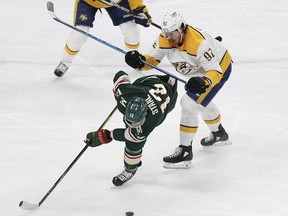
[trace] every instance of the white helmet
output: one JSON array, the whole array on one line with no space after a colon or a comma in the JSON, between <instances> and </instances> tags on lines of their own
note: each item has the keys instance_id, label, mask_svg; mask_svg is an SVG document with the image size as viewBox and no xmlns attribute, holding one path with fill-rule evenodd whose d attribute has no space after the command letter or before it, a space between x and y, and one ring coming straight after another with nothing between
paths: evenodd
<instances>
[{"instance_id":1,"label":"white helmet","mask_svg":"<svg viewBox=\"0 0 288 216\"><path fill-rule=\"evenodd\" d=\"M186 29L186 22L185 22L182 14L178 12L174 11L175 12L166 12L162 19L161 28L164 35L170 32L177 30L182 34L184 29Z\"/></svg>"}]
</instances>

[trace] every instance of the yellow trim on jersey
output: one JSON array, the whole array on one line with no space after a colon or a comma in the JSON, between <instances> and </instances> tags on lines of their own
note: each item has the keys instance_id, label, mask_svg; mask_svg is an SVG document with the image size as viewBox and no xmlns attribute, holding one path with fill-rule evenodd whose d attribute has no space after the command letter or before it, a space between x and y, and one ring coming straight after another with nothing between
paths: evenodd
<instances>
[{"instance_id":1,"label":"yellow trim on jersey","mask_svg":"<svg viewBox=\"0 0 288 216\"><path fill-rule=\"evenodd\" d=\"M65 47L65 51L70 55L75 55L80 51L74 51L70 50L68 46L67 45L66 43Z\"/></svg>"},{"instance_id":2,"label":"yellow trim on jersey","mask_svg":"<svg viewBox=\"0 0 288 216\"><path fill-rule=\"evenodd\" d=\"M130 0L129 3L131 10L135 10L136 8L144 6L143 1L144 0ZM144 12L148 12L147 8L145 7L143 11Z\"/></svg>"},{"instance_id":3,"label":"yellow trim on jersey","mask_svg":"<svg viewBox=\"0 0 288 216\"><path fill-rule=\"evenodd\" d=\"M205 77L209 78L211 80L212 84L211 88L212 87L216 85L216 84L220 82L223 76L223 74L215 70L210 70L205 73Z\"/></svg>"},{"instance_id":4,"label":"yellow trim on jersey","mask_svg":"<svg viewBox=\"0 0 288 216\"><path fill-rule=\"evenodd\" d=\"M152 57L148 55L146 55L144 54L145 57L147 62L154 65L155 66L157 66L160 62ZM140 69L143 70L149 70L153 68L147 65L144 65L144 67Z\"/></svg>"},{"instance_id":5,"label":"yellow trim on jersey","mask_svg":"<svg viewBox=\"0 0 288 216\"><path fill-rule=\"evenodd\" d=\"M188 26L183 40L184 40L184 42L180 48L179 46L179 51L185 51L190 55L196 56L197 54L198 49L200 45L205 39L203 35L197 30L190 26Z\"/></svg>"},{"instance_id":6,"label":"yellow trim on jersey","mask_svg":"<svg viewBox=\"0 0 288 216\"><path fill-rule=\"evenodd\" d=\"M102 2L101 2L98 0L84 0L85 2L95 8L105 8L114 7L110 5L108 4L106 4ZM120 0L116 3L119 4L123 1L121 0Z\"/></svg>"},{"instance_id":7,"label":"yellow trim on jersey","mask_svg":"<svg viewBox=\"0 0 288 216\"><path fill-rule=\"evenodd\" d=\"M176 43L174 43L166 38L161 34L160 34L158 38L159 42L159 48L162 49L170 49L175 48L179 50L179 52L184 51L185 51L190 55L196 56L197 55L197 51L202 41L205 40L204 36L198 31L190 26L187 26L186 32L184 35L184 43L180 46ZM156 66L156 65L160 64L158 63L160 62L150 56L149 55L145 55L146 59L146 61ZM146 65L140 70L150 70L151 68L152 67Z\"/></svg>"},{"instance_id":8,"label":"yellow trim on jersey","mask_svg":"<svg viewBox=\"0 0 288 216\"><path fill-rule=\"evenodd\" d=\"M187 26L186 32L185 32L183 41L184 41L182 45L180 46L176 43L174 43L166 38L162 35L159 36L159 48L162 49L169 49L176 48L180 51L178 52L185 51L189 54L195 56L197 55L197 51L199 47L203 40L205 40L204 36L197 30L190 26Z\"/></svg>"},{"instance_id":9,"label":"yellow trim on jersey","mask_svg":"<svg viewBox=\"0 0 288 216\"><path fill-rule=\"evenodd\" d=\"M226 51L220 63L220 66L223 72L223 74L218 73L220 72L214 71L209 71L204 75L207 77L212 80L213 85L206 89L206 92L202 94L201 95L197 100L196 102L200 104L201 104L203 100L204 100L207 95L212 89L218 82L219 83L226 72L227 68L228 68L232 61L232 58L229 52L227 51ZM220 80L217 82L217 81L220 77Z\"/></svg>"},{"instance_id":10,"label":"yellow trim on jersey","mask_svg":"<svg viewBox=\"0 0 288 216\"><path fill-rule=\"evenodd\" d=\"M210 120L204 120L205 123L209 125L209 124L213 124L217 123L221 121L221 115L219 115L216 119Z\"/></svg>"},{"instance_id":11,"label":"yellow trim on jersey","mask_svg":"<svg viewBox=\"0 0 288 216\"><path fill-rule=\"evenodd\" d=\"M223 72L225 73L227 69L232 61L232 57L228 51L226 51L221 61L220 62L220 66Z\"/></svg>"},{"instance_id":12,"label":"yellow trim on jersey","mask_svg":"<svg viewBox=\"0 0 288 216\"><path fill-rule=\"evenodd\" d=\"M196 133L198 129L198 127L190 127L182 125L180 125L180 130L181 132L192 133Z\"/></svg>"},{"instance_id":13,"label":"yellow trim on jersey","mask_svg":"<svg viewBox=\"0 0 288 216\"><path fill-rule=\"evenodd\" d=\"M220 82L222 78L226 72L227 69L232 61L232 58L229 52L227 51L226 51L221 61L220 62L220 66L223 72L224 73L220 73L219 71L212 70L208 71L205 73L205 77L209 78L212 82L212 84L211 88Z\"/></svg>"}]
</instances>

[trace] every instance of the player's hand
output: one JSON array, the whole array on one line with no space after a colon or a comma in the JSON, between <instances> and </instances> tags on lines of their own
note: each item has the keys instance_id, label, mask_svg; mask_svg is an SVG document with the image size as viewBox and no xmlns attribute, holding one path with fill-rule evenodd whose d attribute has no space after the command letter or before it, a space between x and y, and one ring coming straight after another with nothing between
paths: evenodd
<instances>
[{"instance_id":1,"label":"player's hand","mask_svg":"<svg viewBox=\"0 0 288 216\"><path fill-rule=\"evenodd\" d=\"M94 147L111 142L112 140L111 136L110 135L110 131L105 129L100 129L100 130L93 132L89 132L86 136L86 140L85 138L84 142L91 147Z\"/></svg>"},{"instance_id":2,"label":"player's hand","mask_svg":"<svg viewBox=\"0 0 288 216\"><path fill-rule=\"evenodd\" d=\"M200 94L205 93L207 88L210 86L209 82L206 77L193 77L189 79L189 80L185 85L185 90L191 92L195 94Z\"/></svg>"},{"instance_id":3,"label":"player's hand","mask_svg":"<svg viewBox=\"0 0 288 216\"><path fill-rule=\"evenodd\" d=\"M125 62L130 66L135 69L140 69L144 67L144 62L143 64L142 60L146 61L146 58L137 51L135 49L134 51L130 51L125 54Z\"/></svg>"},{"instance_id":4,"label":"player's hand","mask_svg":"<svg viewBox=\"0 0 288 216\"><path fill-rule=\"evenodd\" d=\"M145 5L140 7L139 7L132 11L132 13L134 17L134 19L136 23L141 25L145 27L149 27L150 26L151 18L150 13L149 15L148 10Z\"/></svg>"}]
</instances>

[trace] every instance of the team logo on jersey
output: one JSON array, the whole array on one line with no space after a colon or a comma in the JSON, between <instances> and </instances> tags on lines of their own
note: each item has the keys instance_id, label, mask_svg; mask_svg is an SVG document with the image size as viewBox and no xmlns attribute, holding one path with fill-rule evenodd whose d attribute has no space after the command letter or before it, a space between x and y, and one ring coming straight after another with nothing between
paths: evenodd
<instances>
[{"instance_id":1,"label":"team logo on jersey","mask_svg":"<svg viewBox=\"0 0 288 216\"><path fill-rule=\"evenodd\" d=\"M81 21L85 21L89 19L88 18L86 14L81 14L80 13L79 18Z\"/></svg>"},{"instance_id":2,"label":"team logo on jersey","mask_svg":"<svg viewBox=\"0 0 288 216\"><path fill-rule=\"evenodd\" d=\"M196 66L194 66L186 62L175 62L177 63L172 63L176 70L178 72L184 75L185 75L191 72L191 71L195 71L199 68Z\"/></svg>"}]
</instances>

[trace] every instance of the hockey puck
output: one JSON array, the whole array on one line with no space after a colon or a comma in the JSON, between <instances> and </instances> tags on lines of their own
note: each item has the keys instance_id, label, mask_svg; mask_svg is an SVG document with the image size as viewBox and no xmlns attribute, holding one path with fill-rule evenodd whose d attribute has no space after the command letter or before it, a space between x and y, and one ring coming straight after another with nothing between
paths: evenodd
<instances>
[{"instance_id":1,"label":"hockey puck","mask_svg":"<svg viewBox=\"0 0 288 216\"><path fill-rule=\"evenodd\" d=\"M126 216L134 216L134 212L130 211L128 211L127 213L126 211Z\"/></svg>"}]
</instances>

